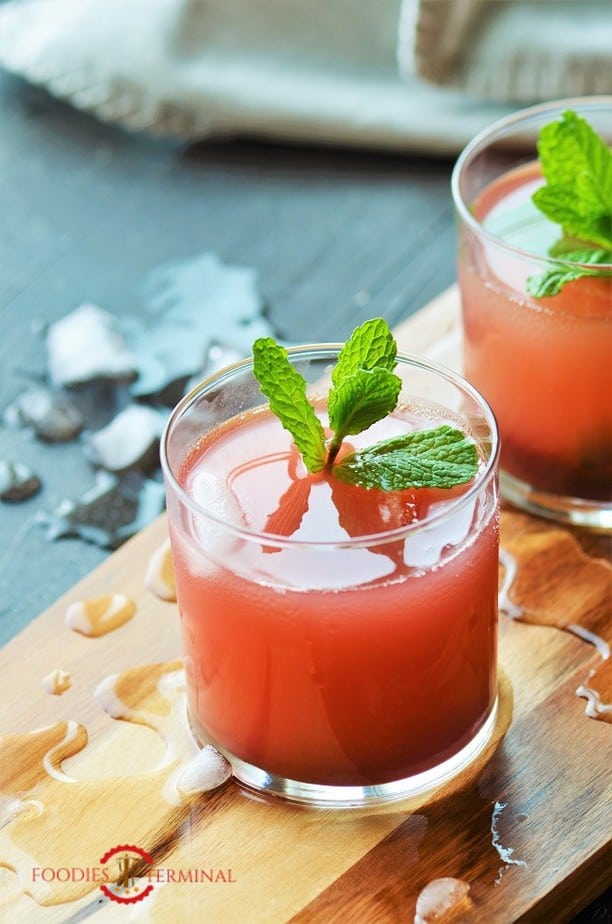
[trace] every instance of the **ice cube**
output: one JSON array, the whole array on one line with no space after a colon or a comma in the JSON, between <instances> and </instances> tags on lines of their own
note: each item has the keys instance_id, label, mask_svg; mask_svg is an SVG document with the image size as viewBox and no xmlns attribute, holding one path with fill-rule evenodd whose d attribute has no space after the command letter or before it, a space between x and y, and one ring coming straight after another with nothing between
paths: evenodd
<instances>
[{"instance_id":1,"label":"ice cube","mask_svg":"<svg viewBox=\"0 0 612 924\"><path fill-rule=\"evenodd\" d=\"M231 776L231 766L224 756L211 745L207 745L199 751L197 755L188 762L179 775L176 785L180 795L186 797L215 789L224 784Z\"/></svg>"},{"instance_id":2,"label":"ice cube","mask_svg":"<svg viewBox=\"0 0 612 924\"><path fill-rule=\"evenodd\" d=\"M408 566L420 569L430 568L438 564L444 556L445 550L449 551L454 547L460 545L468 536L474 515L475 502L468 502L429 527L425 525L423 529L407 535L404 542L404 563Z\"/></svg>"},{"instance_id":3,"label":"ice cube","mask_svg":"<svg viewBox=\"0 0 612 924\"><path fill-rule=\"evenodd\" d=\"M189 496L207 513L202 513L190 508L181 519L180 529L177 522L179 517L173 514L173 504L170 510L170 519L173 524L173 547L176 555L182 557L193 574L206 575L220 564L230 567L238 566L237 556L244 543L231 527L244 525L241 509L233 493L209 472L199 470L193 475L188 487Z\"/></svg>"}]
</instances>

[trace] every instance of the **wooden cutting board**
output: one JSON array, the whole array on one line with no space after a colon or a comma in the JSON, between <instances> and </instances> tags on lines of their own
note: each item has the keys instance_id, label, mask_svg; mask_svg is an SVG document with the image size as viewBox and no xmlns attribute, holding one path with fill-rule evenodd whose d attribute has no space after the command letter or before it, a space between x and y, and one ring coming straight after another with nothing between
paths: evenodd
<instances>
[{"instance_id":1,"label":"wooden cutting board","mask_svg":"<svg viewBox=\"0 0 612 924\"><path fill-rule=\"evenodd\" d=\"M310 810L250 796L231 781L212 792L179 798L169 785L190 744L179 713L183 707L177 608L144 586L148 562L167 536L164 517L134 538L36 620L0 652L0 665L5 705L0 726L0 922L160 921L165 922L382 922L413 922L418 909L420 919L486 922L565 921L610 884L610 771L612 753L610 713L597 712L594 694L576 695L586 685L610 703L612 682L605 647L611 640L609 543L605 538L572 532L508 509L502 514L502 602L515 618L500 613L501 709L492 747L479 764L429 802L396 804L379 811ZM458 367L458 295L453 288L399 327L400 348ZM67 627L66 613L71 604L121 593L137 605L127 622L96 638ZM146 897L125 906L106 898L100 883L125 853L124 844L148 852L154 861L123 897ZM58 668L70 675L71 686L61 696L45 692ZM452 909L440 916L444 902Z\"/></svg>"}]
</instances>

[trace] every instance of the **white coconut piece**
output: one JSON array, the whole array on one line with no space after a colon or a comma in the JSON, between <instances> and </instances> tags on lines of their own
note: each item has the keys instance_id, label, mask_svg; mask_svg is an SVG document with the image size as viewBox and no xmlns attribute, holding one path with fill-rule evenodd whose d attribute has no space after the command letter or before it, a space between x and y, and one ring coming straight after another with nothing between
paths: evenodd
<instances>
[{"instance_id":1,"label":"white coconut piece","mask_svg":"<svg viewBox=\"0 0 612 924\"><path fill-rule=\"evenodd\" d=\"M48 368L53 383L68 387L99 379L121 381L129 381L136 376L134 356L128 348L118 330L115 316L96 305L85 302L72 312L50 325L47 335Z\"/></svg>"},{"instance_id":2,"label":"white coconut piece","mask_svg":"<svg viewBox=\"0 0 612 924\"><path fill-rule=\"evenodd\" d=\"M142 405L132 404L117 414L107 426L90 435L86 443L86 452L92 462L112 472L120 472L135 466L143 468L154 467L157 461L157 449L163 425L160 414L152 408Z\"/></svg>"}]
</instances>

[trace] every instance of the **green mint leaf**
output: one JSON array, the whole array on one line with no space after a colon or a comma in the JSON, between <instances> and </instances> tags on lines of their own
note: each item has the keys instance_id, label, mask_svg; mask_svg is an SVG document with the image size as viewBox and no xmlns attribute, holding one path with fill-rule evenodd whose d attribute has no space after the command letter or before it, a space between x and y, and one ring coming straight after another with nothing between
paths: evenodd
<instances>
[{"instance_id":1,"label":"green mint leaf","mask_svg":"<svg viewBox=\"0 0 612 924\"><path fill-rule=\"evenodd\" d=\"M559 121L548 124L541 129L538 141L538 152L546 184L533 194L533 202L550 220L561 225L566 233L607 249L612 248L612 151L586 120L570 110L566 110Z\"/></svg>"},{"instance_id":2,"label":"green mint leaf","mask_svg":"<svg viewBox=\"0 0 612 924\"><path fill-rule=\"evenodd\" d=\"M326 459L325 448L325 436L322 425L306 395L307 384L305 380L289 361L287 351L271 338L260 338L253 344L253 372L263 393L269 400L271 409L291 436L302 457L307 470L312 473L320 471L324 468Z\"/></svg>"},{"instance_id":3,"label":"green mint leaf","mask_svg":"<svg viewBox=\"0 0 612 924\"><path fill-rule=\"evenodd\" d=\"M595 267L602 264L612 264L612 250L597 249L585 250L569 250L563 251L559 242L551 250L551 256L555 250L559 255L559 263L551 264L543 273L528 277L526 284L528 293L537 298L553 296L559 293L565 284L588 275L612 275L609 271L596 269L590 270L585 266L565 265L563 261L566 260L575 264L588 264Z\"/></svg>"},{"instance_id":4,"label":"green mint leaf","mask_svg":"<svg viewBox=\"0 0 612 924\"><path fill-rule=\"evenodd\" d=\"M337 362L332 372L332 381L334 385L339 385L344 379L360 370L371 370L375 368L384 368L391 372L396 366L397 345L387 324L382 318L375 318L367 321L355 329L339 354Z\"/></svg>"},{"instance_id":5,"label":"green mint leaf","mask_svg":"<svg viewBox=\"0 0 612 924\"><path fill-rule=\"evenodd\" d=\"M448 488L468 482L477 473L478 457L475 445L464 433L446 424L436 428L411 432L381 442L367 449L356 451L334 467L334 474L343 481L366 488L375 488L389 491L404 490L410 487L425 487Z\"/></svg>"},{"instance_id":6,"label":"green mint leaf","mask_svg":"<svg viewBox=\"0 0 612 924\"><path fill-rule=\"evenodd\" d=\"M605 248L612 247L612 217L604 214L594 214L585 210L584 201L579 199L577 192L570 192L561 187L547 186L537 190L532 197L534 203L549 219L558 224L569 234L580 238L585 242L590 242Z\"/></svg>"},{"instance_id":7,"label":"green mint leaf","mask_svg":"<svg viewBox=\"0 0 612 924\"><path fill-rule=\"evenodd\" d=\"M329 422L334 432L334 444L338 446L347 435L353 435L361 432L391 412L396 406L401 385L401 378L384 368L375 368L371 370L362 369L343 379L341 383L330 391L328 401Z\"/></svg>"},{"instance_id":8,"label":"green mint leaf","mask_svg":"<svg viewBox=\"0 0 612 924\"><path fill-rule=\"evenodd\" d=\"M392 373L396 365L397 346L387 323L381 317L367 321L355 329L339 354L337 362L332 372L332 387L329 394L328 409L330 426L334 434L330 447L328 463L333 463L342 441L347 435L361 432L388 414L395 408L401 385L400 379Z\"/></svg>"}]
</instances>

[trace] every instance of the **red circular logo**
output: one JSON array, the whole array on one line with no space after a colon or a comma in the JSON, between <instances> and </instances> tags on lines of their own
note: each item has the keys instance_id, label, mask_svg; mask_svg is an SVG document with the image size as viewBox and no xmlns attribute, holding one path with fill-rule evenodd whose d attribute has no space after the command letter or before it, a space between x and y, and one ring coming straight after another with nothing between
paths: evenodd
<instances>
[{"instance_id":1,"label":"red circular logo","mask_svg":"<svg viewBox=\"0 0 612 924\"><path fill-rule=\"evenodd\" d=\"M112 901L122 904L129 904L141 901L154 889L151 883L144 885L140 878L144 872L153 865L152 857L144 850L134 845L119 845L111 849L101 858L100 863L108 869L109 877L108 881L101 884L101 890Z\"/></svg>"}]
</instances>

